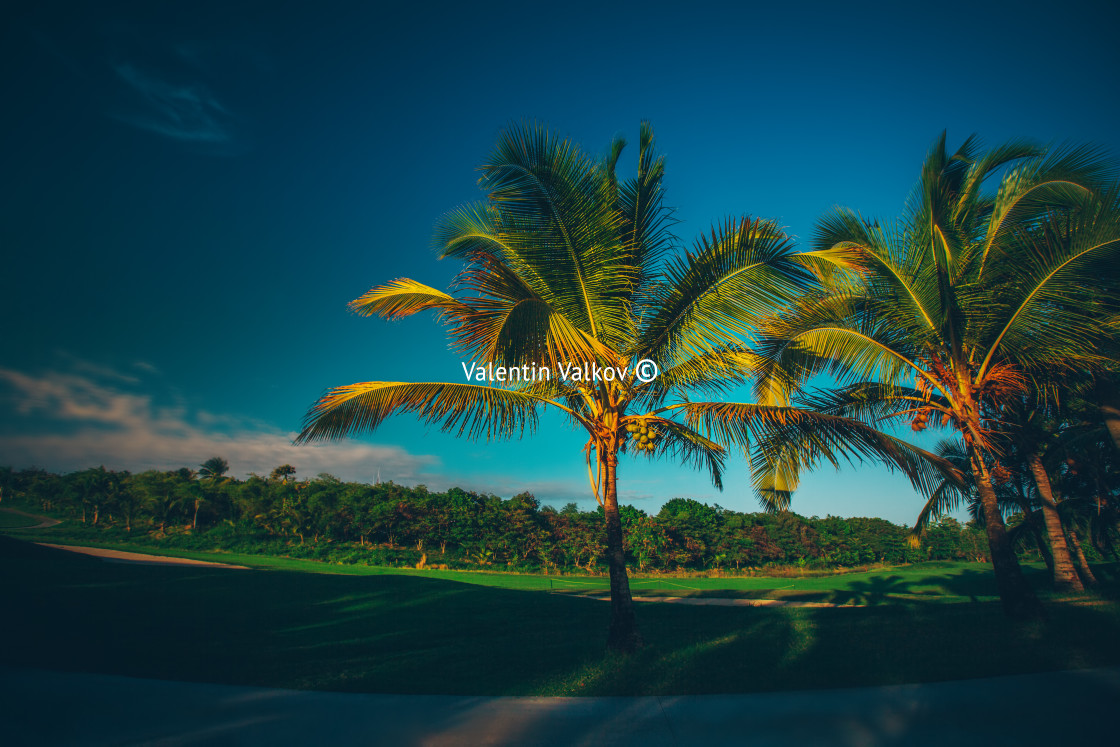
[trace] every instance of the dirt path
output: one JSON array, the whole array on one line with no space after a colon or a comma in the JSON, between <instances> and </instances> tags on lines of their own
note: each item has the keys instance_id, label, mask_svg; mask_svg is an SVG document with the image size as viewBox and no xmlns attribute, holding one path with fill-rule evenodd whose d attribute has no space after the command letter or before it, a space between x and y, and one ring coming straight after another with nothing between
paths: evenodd
<instances>
[{"instance_id":1,"label":"dirt path","mask_svg":"<svg viewBox=\"0 0 1120 747\"><path fill-rule=\"evenodd\" d=\"M44 543L35 543L41 546L89 555L107 560L111 562L122 562L155 565L176 565L218 567L226 568L249 569L245 566L228 564L216 562L166 556L161 556L99 548L63 545Z\"/></svg>"},{"instance_id":2,"label":"dirt path","mask_svg":"<svg viewBox=\"0 0 1120 747\"><path fill-rule=\"evenodd\" d=\"M40 520L40 523L32 526L20 527L12 527L20 529L31 529L48 528L60 524L60 521L49 517L28 513L17 509L9 508L0 508L0 511L12 514L23 516L28 518Z\"/></svg>"},{"instance_id":3,"label":"dirt path","mask_svg":"<svg viewBox=\"0 0 1120 747\"><path fill-rule=\"evenodd\" d=\"M849 607L858 607L867 605L849 604L839 604L827 602L807 602L788 600L781 600L761 598L685 597L640 596L633 596L632 601L637 602L652 602L701 606L741 606L764 607L812 607L816 608ZM610 596L603 596L581 595L588 598L610 602Z\"/></svg>"}]
</instances>

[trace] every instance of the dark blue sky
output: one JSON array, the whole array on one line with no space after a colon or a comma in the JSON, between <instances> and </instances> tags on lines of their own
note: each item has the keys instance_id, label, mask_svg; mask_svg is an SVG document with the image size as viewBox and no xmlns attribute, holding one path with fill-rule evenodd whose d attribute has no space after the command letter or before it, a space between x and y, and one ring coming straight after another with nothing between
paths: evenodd
<instances>
[{"instance_id":1,"label":"dark blue sky","mask_svg":"<svg viewBox=\"0 0 1120 747\"><path fill-rule=\"evenodd\" d=\"M555 505L587 495L578 435L551 418L531 441L489 445L461 442L402 418L362 442L296 449L287 444L306 409L326 387L363 380L451 379L462 375L439 328L427 317L391 324L349 316L344 304L372 286L401 276L444 287L457 267L434 260L430 233L442 212L479 197L476 169L507 122L538 119L599 154L617 132L636 140L639 120L650 119L667 162L668 203L677 207L685 243L715 220L744 213L777 219L803 241L819 215L838 203L889 219L900 211L929 145L946 128L953 146L975 131L990 145L1012 137L1098 142L1118 154L1116 10L1109 4L646 3L638 5L507 3L381 5L370 3L42 3L6 21L2 39L3 135L0 298L5 344L0 347L0 463L65 470L95 465L134 469L195 465L214 453L228 457L238 475L291 461L304 477L326 470L348 479L389 478L443 488L455 483L508 495L526 488ZM876 515L908 523L919 504L903 480L866 467L810 477L793 506L804 514ZM729 479L723 495L681 467L623 465L621 495L648 510L679 494L753 511L746 477Z\"/></svg>"}]
</instances>

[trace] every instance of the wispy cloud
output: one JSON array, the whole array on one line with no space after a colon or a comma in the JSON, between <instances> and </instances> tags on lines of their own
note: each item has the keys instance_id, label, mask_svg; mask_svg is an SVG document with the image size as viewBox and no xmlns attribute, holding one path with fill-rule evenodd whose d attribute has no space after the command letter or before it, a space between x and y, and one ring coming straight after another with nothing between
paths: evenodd
<instances>
[{"instance_id":1,"label":"wispy cloud","mask_svg":"<svg viewBox=\"0 0 1120 747\"><path fill-rule=\"evenodd\" d=\"M122 372L108 366L100 365L78 357L64 350L56 349L55 354L56 358L68 367L72 372L89 374L96 378L104 379L131 384L137 384L141 382L137 376Z\"/></svg>"},{"instance_id":2,"label":"wispy cloud","mask_svg":"<svg viewBox=\"0 0 1120 747\"><path fill-rule=\"evenodd\" d=\"M320 445L292 446L293 434L234 417L191 410L185 406L156 406L150 393L142 391L143 383L129 387L131 377L75 359L69 370L34 374L0 367L0 419L8 424L0 438L0 464L16 467L38 466L57 471L69 471L102 464L111 469L143 470L194 467L215 454L230 460L233 474L267 473L275 466L290 462L306 477L325 471L347 480L370 482L379 471L382 479L409 484L420 482L436 483L431 471L440 465L437 456L412 453L398 446L369 444L352 441Z\"/></svg>"},{"instance_id":3,"label":"wispy cloud","mask_svg":"<svg viewBox=\"0 0 1120 747\"><path fill-rule=\"evenodd\" d=\"M174 83L155 73L143 70L130 63L114 64L113 69L122 81L146 103L143 110L134 114L117 114L118 119L132 125L176 140L207 144L229 144L233 138L233 116L205 86L199 83Z\"/></svg>"},{"instance_id":4,"label":"wispy cloud","mask_svg":"<svg viewBox=\"0 0 1120 747\"><path fill-rule=\"evenodd\" d=\"M303 478L326 472L348 481L371 482L378 478L407 485L424 484L436 492L454 487L508 497L527 490L556 508L572 500L585 508L594 506L585 477L578 473L570 478L530 476L507 469L462 471L446 466L436 455L416 453L397 445L346 441L293 446L294 432L286 432L267 423L235 415L194 408L170 387L152 365L132 363L122 370L58 351L53 369L33 372L0 367L0 465L19 469L35 466L62 473L100 465L118 470L195 468L209 457L217 455L230 461L232 475L267 474L279 464L293 464ZM651 497L649 484L635 483L619 497L636 504Z\"/></svg>"}]
</instances>

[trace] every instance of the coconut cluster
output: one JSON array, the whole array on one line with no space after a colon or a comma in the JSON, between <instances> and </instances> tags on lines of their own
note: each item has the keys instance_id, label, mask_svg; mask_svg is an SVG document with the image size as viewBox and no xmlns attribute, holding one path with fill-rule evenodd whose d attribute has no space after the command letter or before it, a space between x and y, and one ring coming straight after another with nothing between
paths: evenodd
<instances>
[{"instance_id":1,"label":"coconut cluster","mask_svg":"<svg viewBox=\"0 0 1120 747\"><path fill-rule=\"evenodd\" d=\"M639 421L626 424L626 429L630 434L632 441L632 446L640 451L653 451L656 443L661 434L644 420L637 420Z\"/></svg>"},{"instance_id":2,"label":"coconut cluster","mask_svg":"<svg viewBox=\"0 0 1120 747\"><path fill-rule=\"evenodd\" d=\"M928 421L929 417L927 412L924 410L920 410L915 415L912 421L912 430L917 432L923 431L928 425Z\"/></svg>"}]
</instances>

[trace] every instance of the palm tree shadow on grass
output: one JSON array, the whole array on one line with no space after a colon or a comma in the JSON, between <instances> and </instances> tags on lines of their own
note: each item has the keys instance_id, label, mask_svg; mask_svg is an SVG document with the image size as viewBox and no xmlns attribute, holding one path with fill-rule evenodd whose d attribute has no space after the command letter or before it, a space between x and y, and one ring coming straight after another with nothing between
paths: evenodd
<instances>
[{"instance_id":1,"label":"palm tree shadow on grass","mask_svg":"<svg viewBox=\"0 0 1120 747\"><path fill-rule=\"evenodd\" d=\"M840 604L878 605L906 601L949 601L951 597L966 598L973 602L986 601L998 597L998 589L993 573L988 569L967 569L952 574L927 576L922 578L908 578L898 575L872 577L865 580L851 581L846 588L833 592L831 601Z\"/></svg>"},{"instance_id":2,"label":"palm tree shadow on grass","mask_svg":"<svg viewBox=\"0 0 1120 747\"><path fill-rule=\"evenodd\" d=\"M864 608L703 608L703 616L688 613L687 607L665 608L656 628L671 633L649 640L649 648L629 657L592 659L553 685L547 694L706 694L813 689L956 680L1011 674L1117 665L1120 661L1120 642L1114 634L1117 617L1116 607L1058 605L1047 621L1024 624L1004 618L994 594L989 604L947 604L887 605ZM874 587L891 590L907 586L887 578ZM673 629L677 623L690 626L687 635Z\"/></svg>"},{"instance_id":3,"label":"palm tree shadow on grass","mask_svg":"<svg viewBox=\"0 0 1120 747\"><path fill-rule=\"evenodd\" d=\"M852 581L847 588L833 592L832 602L843 605L878 605L891 602L890 595L906 595L913 594L912 588L914 584L897 575L889 576L874 576L865 580Z\"/></svg>"}]
</instances>

